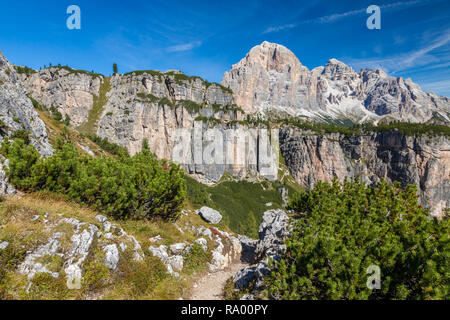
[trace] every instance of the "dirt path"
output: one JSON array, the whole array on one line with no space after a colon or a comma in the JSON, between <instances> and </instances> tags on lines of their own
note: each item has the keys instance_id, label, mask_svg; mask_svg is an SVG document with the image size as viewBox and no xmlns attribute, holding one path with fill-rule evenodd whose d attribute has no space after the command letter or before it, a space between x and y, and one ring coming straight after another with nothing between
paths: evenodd
<instances>
[{"instance_id":1,"label":"dirt path","mask_svg":"<svg viewBox=\"0 0 450 320\"><path fill-rule=\"evenodd\" d=\"M235 275L238 271L250 265L238 261L225 270L214 273L208 274L197 282L194 286L191 295L190 300L222 300L223 296L222 294L227 280L231 277Z\"/></svg>"}]
</instances>

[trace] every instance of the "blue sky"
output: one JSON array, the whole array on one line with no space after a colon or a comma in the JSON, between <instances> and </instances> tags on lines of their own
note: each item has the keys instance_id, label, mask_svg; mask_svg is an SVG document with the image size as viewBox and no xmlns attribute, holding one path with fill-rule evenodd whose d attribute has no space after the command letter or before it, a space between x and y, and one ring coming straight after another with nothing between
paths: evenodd
<instances>
[{"instance_id":1,"label":"blue sky","mask_svg":"<svg viewBox=\"0 0 450 320\"><path fill-rule=\"evenodd\" d=\"M238 1L153 0L115 1L56 0L52 1L18 1L3 1L0 13L0 49L12 63L37 68L50 63L67 65L110 75L113 62L117 62L121 73L143 69L153 69L158 70L179 69L190 75L198 75L210 81L220 82L224 72L244 57L251 48L265 40L282 44L292 50L303 64L311 69L324 64L331 58L336 58L352 66L355 70L380 67L395 76L410 77L426 90L450 97L450 0L414 0L304 1L258 1L254 0ZM74 3L81 8L81 30L68 30L66 26L66 8ZM372 3L381 7L381 30L368 30L365 22L369 16L365 11Z\"/></svg>"}]
</instances>

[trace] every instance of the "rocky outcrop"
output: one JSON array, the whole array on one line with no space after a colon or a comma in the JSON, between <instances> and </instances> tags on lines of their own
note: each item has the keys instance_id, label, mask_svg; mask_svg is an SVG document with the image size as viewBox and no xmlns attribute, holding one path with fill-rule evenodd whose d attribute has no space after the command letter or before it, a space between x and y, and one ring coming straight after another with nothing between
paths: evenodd
<instances>
[{"instance_id":1,"label":"rocky outcrop","mask_svg":"<svg viewBox=\"0 0 450 320\"><path fill-rule=\"evenodd\" d=\"M106 217L100 215L96 217L98 224L94 224L80 221L76 218L61 218L55 221L49 221L47 215L44 215L44 221L47 225L46 231L52 234L46 243L27 253L23 261L17 268L18 273L26 275L29 281L27 292L33 284L33 279L36 274L41 273L46 273L55 278L64 277L69 288L76 289L80 288L84 276L86 264L94 255L98 255L98 250L102 251L103 259L102 263L114 272L122 256L126 250L133 252L133 260L143 260L143 253L139 244L134 237L129 235L121 228L109 222ZM54 270L55 264L63 266L63 273ZM42 219L39 215L35 219ZM55 230L65 230L56 232Z\"/></svg>"},{"instance_id":2,"label":"rocky outcrop","mask_svg":"<svg viewBox=\"0 0 450 320\"><path fill-rule=\"evenodd\" d=\"M77 127L88 121L89 111L93 108L95 96L98 98L101 84L104 80L103 76L83 71L76 70L66 67L51 67L32 74L28 76L24 75L19 76L34 99L45 105L49 109L53 106L64 116L68 115L72 126Z\"/></svg>"},{"instance_id":3,"label":"rocky outcrop","mask_svg":"<svg viewBox=\"0 0 450 320\"><path fill-rule=\"evenodd\" d=\"M317 135L312 132L291 128L286 128L280 131L280 139L281 151L286 164L295 180L302 186L311 188L319 181L331 181L335 178L342 181L346 178L361 178L367 183L375 183L383 179L391 182L398 181L404 185L415 184L419 186L421 199L424 205L430 208L431 214L435 216L442 216L444 208L450 207L450 140L446 137L410 136L403 135L395 130L356 136L347 136L340 134L331 134Z\"/></svg>"},{"instance_id":4,"label":"rocky outcrop","mask_svg":"<svg viewBox=\"0 0 450 320\"><path fill-rule=\"evenodd\" d=\"M242 245L247 251L253 249L252 260L253 266L242 269L233 277L233 281L237 290L247 288L251 285L252 294L246 295L245 299L254 299L264 288L264 276L269 273L268 263L270 259L278 260L282 251L286 249L284 242L290 234L290 222L288 217L284 211L280 210L269 210L263 214L262 222L259 228L259 241L249 239L245 237L241 237Z\"/></svg>"},{"instance_id":5,"label":"rocky outcrop","mask_svg":"<svg viewBox=\"0 0 450 320\"><path fill-rule=\"evenodd\" d=\"M242 249L240 242L237 238L230 234L214 228L208 229L202 226L201 226L196 229L192 226L198 237L206 234L213 243L214 248L211 252L212 258L207 264L209 272L217 272L225 269L240 258ZM168 247L164 245L156 246L151 245L148 249L155 257L159 258L166 267L168 273L176 277L180 276L179 272L183 270L185 258L187 256L191 253L193 246L199 246L204 252L208 251L208 241L205 239L200 237L191 243L176 243ZM152 237L151 242L157 242L161 240L153 238Z\"/></svg>"},{"instance_id":6,"label":"rocky outcrop","mask_svg":"<svg viewBox=\"0 0 450 320\"><path fill-rule=\"evenodd\" d=\"M300 117L325 121L350 119L359 122L369 120L378 121L382 118L416 122L432 121L436 118L450 124L450 100L445 97L440 97L432 93L426 93L416 84L409 79L391 77L381 70L362 70L357 73L350 67L335 59L330 59L325 66L316 68L311 71L301 64L297 57L289 50L282 45L266 42L251 49L244 59L232 67L231 71L225 73L222 84L232 89L236 103L248 113L258 113L268 116L284 114Z\"/></svg>"},{"instance_id":7,"label":"rocky outcrop","mask_svg":"<svg viewBox=\"0 0 450 320\"><path fill-rule=\"evenodd\" d=\"M26 92L14 68L0 52L0 136L2 141L4 136L11 136L16 132L20 130L29 130L31 142L42 155L49 155L54 151L49 143L46 128L44 123L36 112L30 99L26 96Z\"/></svg>"},{"instance_id":8,"label":"rocky outcrop","mask_svg":"<svg viewBox=\"0 0 450 320\"><path fill-rule=\"evenodd\" d=\"M5 137L10 137L20 130L29 130L31 143L39 151L41 155L49 155L54 151L49 143L45 125L35 110L32 103L26 94L26 92L14 68L0 52L0 144ZM6 176L4 169L9 162L1 156L0 163L0 194L12 194L16 192L13 186L9 185Z\"/></svg>"}]
</instances>

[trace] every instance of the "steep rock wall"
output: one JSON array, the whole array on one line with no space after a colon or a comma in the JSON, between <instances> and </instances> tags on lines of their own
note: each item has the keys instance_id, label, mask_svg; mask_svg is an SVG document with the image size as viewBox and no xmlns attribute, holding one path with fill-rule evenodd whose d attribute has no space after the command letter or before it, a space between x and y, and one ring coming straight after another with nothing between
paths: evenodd
<instances>
[{"instance_id":1,"label":"steep rock wall","mask_svg":"<svg viewBox=\"0 0 450 320\"><path fill-rule=\"evenodd\" d=\"M280 133L280 146L281 152L292 175L299 184L305 187L311 188L319 181L331 181L335 178L342 181L346 178L354 178L359 177L368 183L377 183L381 178L391 182L398 181L403 185L410 184L417 184L420 189L420 194L423 204L430 208L432 215L439 216L443 214L443 209L450 206L450 140L446 137L416 137L403 135L396 131L389 131L359 136L348 137L340 134L333 134L317 135L312 132L291 128L284 128Z\"/></svg>"}]
</instances>

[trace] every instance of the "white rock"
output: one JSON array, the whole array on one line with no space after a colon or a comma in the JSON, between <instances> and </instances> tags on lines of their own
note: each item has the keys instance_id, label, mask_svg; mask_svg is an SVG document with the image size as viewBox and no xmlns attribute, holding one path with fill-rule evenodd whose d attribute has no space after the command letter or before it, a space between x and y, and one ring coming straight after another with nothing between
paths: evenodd
<instances>
[{"instance_id":1,"label":"white rock","mask_svg":"<svg viewBox=\"0 0 450 320\"><path fill-rule=\"evenodd\" d=\"M22 274L27 275L29 280L33 279L34 275L37 273L49 273L52 277L57 278L59 277L59 273L49 271L45 266L38 262L35 261L45 256L51 256L55 255L60 248L60 243L58 239L63 235L59 232L53 235L49 240L48 243L39 247L33 252L27 255L22 263L18 266L18 272Z\"/></svg>"},{"instance_id":2,"label":"white rock","mask_svg":"<svg viewBox=\"0 0 450 320\"><path fill-rule=\"evenodd\" d=\"M186 247L186 244L184 243L177 243L170 246L170 252L175 255L177 255L181 254Z\"/></svg>"},{"instance_id":3,"label":"white rock","mask_svg":"<svg viewBox=\"0 0 450 320\"><path fill-rule=\"evenodd\" d=\"M107 221L107 218L105 216L101 215L97 215L96 218L100 223L103 223Z\"/></svg>"},{"instance_id":4,"label":"white rock","mask_svg":"<svg viewBox=\"0 0 450 320\"><path fill-rule=\"evenodd\" d=\"M150 243L151 242L154 243L161 241L162 241L162 237L159 235L156 236L151 238L149 238Z\"/></svg>"},{"instance_id":5,"label":"white rock","mask_svg":"<svg viewBox=\"0 0 450 320\"><path fill-rule=\"evenodd\" d=\"M112 270L115 270L119 261L119 252L117 248L116 244L112 244L107 246L102 250L105 252L105 258L104 262L107 267Z\"/></svg>"},{"instance_id":6,"label":"white rock","mask_svg":"<svg viewBox=\"0 0 450 320\"><path fill-rule=\"evenodd\" d=\"M167 251L167 246L161 245L160 247L156 248L152 246L149 247L149 251L156 257L160 258L162 260L166 259L169 257Z\"/></svg>"},{"instance_id":7,"label":"white rock","mask_svg":"<svg viewBox=\"0 0 450 320\"><path fill-rule=\"evenodd\" d=\"M9 242L7 242L3 241L5 242L0 242L0 250L4 250L5 249L9 246Z\"/></svg>"},{"instance_id":8,"label":"white rock","mask_svg":"<svg viewBox=\"0 0 450 320\"><path fill-rule=\"evenodd\" d=\"M218 224L222 220L222 216L218 211L208 207L205 206L198 210L196 210L197 215L198 214L206 221L213 224Z\"/></svg>"}]
</instances>

